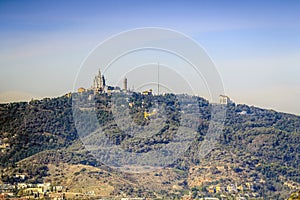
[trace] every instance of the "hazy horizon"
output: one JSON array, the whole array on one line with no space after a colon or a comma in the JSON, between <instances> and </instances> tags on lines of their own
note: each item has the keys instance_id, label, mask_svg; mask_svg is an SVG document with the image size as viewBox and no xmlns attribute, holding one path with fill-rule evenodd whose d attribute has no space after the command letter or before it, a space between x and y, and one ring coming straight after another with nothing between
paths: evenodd
<instances>
[{"instance_id":1,"label":"hazy horizon","mask_svg":"<svg viewBox=\"0 0 300 200\"><path fill-rule=\"evenodd\" d=\"M237 103L246 104L288 113L300 114L300 107L298 102L300 98L300 80L297 75L300 71L300 27L299 14L300 2L292 1L283 2L279 1L268 2L250 1L243 2L233 1L187 1L91 1L87 2L79 1L68 2L26 1L1 1L0 6L0 39L1 43L0 52L1 75L0 102L6 102L58 96L72 91L77 74L83 61L96 46L104 40L120 32L136 28L151 27L158 27L170 29L181 32L192 38L204 48L215 64L223 81L225 93ZM119 81L111 75L107 74L108 81L113 83ZM128 81L130 87L135 84L131 76Z\"/></svg>"}]
</instances>

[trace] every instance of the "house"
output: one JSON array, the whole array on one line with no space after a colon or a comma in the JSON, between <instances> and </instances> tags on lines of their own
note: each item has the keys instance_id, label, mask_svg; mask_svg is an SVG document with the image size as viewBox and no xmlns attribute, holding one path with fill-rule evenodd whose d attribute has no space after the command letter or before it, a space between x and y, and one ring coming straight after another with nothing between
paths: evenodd
<instances>
[{"instance_id":1,"label":"house","mask_svg":"<svg viewBox=\"0 0 300 200\"><path fill-rule=\"evenodd\" d=\"M65 97L70 98L72 95L72 93L70 92L66 94L65 93Z\"/></svg>"},{"instance_id":2,"label":"house","mask_svg":"<svg viewBox=\"0 0 300 200\"><path fill-rule=\"evenodd\" d=\"M81 93L86 92L86 89L82 87L81 87L79 88L78 89L78 93Z\"/></svg>"},{"instance_id":3,"label":"house","mask_svg":"<svg viewBox=\"0 0 300 200\"><path fill-rule=\"evenodd\" d=\"M219 95L219 103L222 105L227 105L232 103L232 102L228 96L224 95Z\"/></svg>"},{"instance_id":4,"label":"house","mask_svg":"<svg viewBox=\"0 0 300 200\"><path fill-rule=\"evenodd\" d=\"M53 190L57 192L62 192L63 190L63 186L53 186Z\"/></svg>"},{"instance_id":5,"label":"house","mask_svg":"<svg viewBox=\"0 0 300 200\"><path fill-rule=\"evenodd\" d=\"M41 188L28 188L24 190L24 193L28 194L37 193L41 193L39 194L43 193L43 189Z\"/></svg>"},{"instance_id":6,"label":"house","mask_svg":"<svg viewBox=\"0 0 300 200\"><path fill-rule=\"evenodd\" d=\"M242 111L237 113L240 115L246 115L247 113L247 111L243 111L245 110Z\"/></svg>"},{"instance_id":7,"label":"house","mask_svg":"<svg viewBox=\"0 0 300 200\"><path fill-rule=\"evenodd\" d=\"M121 92L121 88L117 86L115 87L111 86L107 86L107 94L110 95L114 93L120 93Z\"/></svg>"},{"instance_id":8,"label":"house","mask_svg":"<svg viewBox=\"0 0 300 200\"><path fill-rule=\"evenodd\" d=\"M253 191L254 189L253 184L249 182L247 182L246 185L248 190Z\"/></svg>"},{"instance_id":9,"label":"house","mask_svg":"<svg viewBox=\"0 0 300 200\"><path fill-rule=\"evenodd\" d=\"M23 189L28 187L26 183L18 183L17 186L18 189Z\"/></svg>"},{"instance_id":10,"label":"house","mask_svg":"<svg viewBox=\"0 0 300 200\"><path fill-rule=\"evenodd\" d=\"M209 193L215 193L215 189L214 186L210 186L207 188Z\"/></svg>"},{"instance_id":11,"label":"house","mask_svg":"<svg viewBox=\"0 0 300 200\"><path fill-rule=\"evenodd\" d=\"M234 184L231 184L227 185L227 190L230 194L231 193L237 192L237 188Z\"/></svg>"},{"instance_id":12,"label":"house","mask_svg":"<svg viewBox=\"0 0 300 200\"><path fill-rule=\"evenodd\" d=\"M52 193L48 195L50 196L49 197L53 200L65 200L66 198L64 193Z\"/></svg>"},{"instance_id":13,"label":"house","mask_svg":"<svg viewBox=\"0 0 300 200\"><path fill-rule=\"evenodd\" d=\"M43 184L39 184L35 185L39 188L42 188L43 189L43 193L44 192L50 191L50 188L51 184L49 183L41 183Z\"/></svg>"},{"instance_id":14,"label":"house","mask_svg":"<svg viewBox=\"0 0 300 200\"><path fill-rule=\"evenodd\" d=\"M129 102L128 104L131 109L134 105L134 102Z\"/></svg>"},{"instance_id":15,"label":"house","mask_svg":"<svg viewBox=\"0 0 300 200\"><path fill-rule=\"evenodd\" d=\"M143 91L142 94L145 95L152 95L152 89L148 89L150 90Z\"/></svg>"},{"instance_id":16,"label":"house","mask_svg":"<svg viewBox=\"0 0 300 200\"><path fill-rule=\"evenodd\" d=\"M237 187L237 190L240 192L242 192L248 188L244 187L245 186L241 184L241 185Z\"/></svg>"},{"instance_id":17,"label":"house","mask_svg":"<svg viewBox=\"0 0 300 200\"><path fill-rule=\"evenodd\" d=\"M16 173L15 178L18 178L22 180L25 180L26 176L25 174L17 174Z\"/></svg>"},{"instance_id":18,"label":"house","mask_svg":"<svg viewBox=\"0 0 300 200\"><path fill-rule=\"evenodd\" d=\"M15 186L13 185L7 184L4 184L0 185L0 192L6 193L13 192L13 191L15 188Z\"/></svg>"},{"instance_id":19,"label":"house","mask_svg":"<svg viewBox=\"0 0 300 200\"><path fill-rule=\"evenodd\" d=\"M95 196L95 192L92 190L93 191L89 191L85 193L86 195L91 196Z\"/></svg>"},{"instance_id":20,"label":"house","mask_svg":"<svg viewBox=\"0 0 300 200\"><path fill-rule=\"evenodd\" d=\"M0 145L0 149L5 149L10 147L10 144L8 143L4 143Z\"/></svg>"},{"instance_id":21,"label":"house","mask_svg":"<svg viewBox=\"0 0 300 200\"><path fill-rule=\"evenodd\" d=\"M216 186L215 191L217 192L215 193L220 193L226 190L225 189L225 188L220 186Z\"/></svg>"}]
</instances>

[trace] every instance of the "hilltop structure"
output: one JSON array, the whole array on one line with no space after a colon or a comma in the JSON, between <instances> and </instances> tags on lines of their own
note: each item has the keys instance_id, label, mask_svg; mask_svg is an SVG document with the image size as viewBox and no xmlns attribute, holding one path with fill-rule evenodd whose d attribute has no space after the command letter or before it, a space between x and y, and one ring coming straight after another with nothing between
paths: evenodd
<instances>
[{"instance_id":1,"label":"hilltop structure","mask_svg":"<svg viewBox=\"0 0 300 200\"><path fill-rule=\"evenodd\" d=\"M78 88L77 92L78 90L78 93L81 93L86 92L86 89L82 87Z\"/></svg>"},{"instance_id":2,"label":"hilltop structure","mask_svg":"<svg viewBox=\"0 0 300 200\"><path fill-rule=\"evenodd\" d=\"M100 93L105 92L106 87L105 78L102 74L101 76L101 72L99 68L98 74L95 76L93 84L93 87L92 87L94 91L94 93Z\"/></svg>"},{"instance_id":3,"label":"hilltop structure","mask_svg":"<svg viewBox=\"0 0 300 200\"><path fill-rule=\"evenodd\" d=\"M123 88L121 89L120 87L116 86L110 86L106 84L106 80L104 76L99 69L98 73L94 78L92 88L91 88L94 92L94 94L105 93L111 94L112 93L117 93L122 91L127 92L128 90L127 78L125 77L123 81Z\"/></svg>"},{"instance_id":4,"label":"hilltop structure","mask_svg":"<svg viewBox=\"0 0 300 200\"><path fill-rule=\"evenodd\" d=\"M219 103L223 105L227 105L232 103L231 99L229 97L225 95L219 95Z\"/></svg>"},{"instance_id":5,"label":"hilltop structure","mask_svg":"<svg viewBox=\"0 0 300 200\"><path fill-rule=\"evenodd\" d=\"M123 90L126 92L128 90L127 85L127 78L125 77L123 81Z\"/></svg>"}]
</instances>

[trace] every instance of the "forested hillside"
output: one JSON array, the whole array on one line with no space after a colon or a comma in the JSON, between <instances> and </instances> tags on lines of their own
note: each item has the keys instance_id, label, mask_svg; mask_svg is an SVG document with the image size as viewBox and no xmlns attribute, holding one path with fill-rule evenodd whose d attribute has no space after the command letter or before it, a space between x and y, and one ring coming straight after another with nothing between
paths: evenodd
<instances>
[{"instance_id":1,"label":"forested hillside","mask_svg":"<svg viewBox=\"0 0 300 200\"><path fill-rule=\"evenodd\" d=\"M1 150L0 154L1 176L2 182L16 182L12 174L23 173L28 174L28 180L33 183L44 182L50 174L49 164L65 163L69 165L87 165L104 169L118 177L129 181L121 185L109 178L105 178L114 188L112 195L129 194L143 194L152 195L157 194L175 197L179 197L191 191L194 196L200 195L221 196L216 190L217 185L227 186L231 184L240 185L252 185L250 191L263 198L270 199L280 199L287 198L293 190L300 186L300 117L295 115L287 114L245 105L237 105L233 103L228 105L223 130L214 149L203 159L197 158L197 150L205 138L210 123L212 104L203 98L184 95L180 97L186 99L186 105L179 105L176 95L171 94L156 96L133 93L126 99L130 117L142 127L148 126L151 120L155 120L155 116L146 118L144 112L151 112L154 102L162 106L168 119L163 127L152 138L142 139L137 143L128 132L119 130L114 120L111 104L111 96L106 94L97 95L90 105L95 108L100 125L104 127L106 136L115 144L130 152L147 152L171 141L178 129L183 106L186 106L185 112L195 109L199 109L199 119L197 119L197 133L191 145L183 155L171 164L166 166L165 170L175 170L171 172L163 171L151 174L159 180L156 184L162 187L155 187L150 184L137 184L143 180L138 176L115 172L95 158L83 147L75 127L75 120L73 119L72 98L65 96L57 98L37 100L26 102L0 104L0 140ZM84 125L91 133L95 127L87 121L81 121ZM189 98L197 102L197 107L190 107ZM81 95L80 98L88 99L90 93L74 94ZM83 114L87 111L82 109L75 112ZM191 126L188 119L184 126ZM170 173L169 179L163 175Z\"/></svg>"}]
</instances>

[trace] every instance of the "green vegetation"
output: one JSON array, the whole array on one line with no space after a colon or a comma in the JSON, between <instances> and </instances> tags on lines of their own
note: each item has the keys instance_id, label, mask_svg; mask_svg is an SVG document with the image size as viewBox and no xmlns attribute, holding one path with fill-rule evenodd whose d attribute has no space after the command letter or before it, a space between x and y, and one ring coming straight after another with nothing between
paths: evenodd
<instances>
[{"instance_id":1,"label":"green vegetation","mask_svg":"<svg viewBox=\"0 0 300 200\"><path fill-rule=\"evenodd\" d=\"M180 98L184 99L184 103L180 103L175 95L169 94L162 96L143 95L135 93L126 98L121 93L113 98L106 94L97 95L93 101L88 100L90 92L79 94L74 94L73 98L81 98L74 115L81 115L80 121L74 121L72 109L72 98L63 97L25 102L4 104L0 104L0 144L10 144L5 148L0 149L0 159L1 181L7 183L14 183L19 181L14 174L27 174L26 180L31 183L43 182L45 178L49 176L48 164L67 163L71 165L80 164L100 167L119 176L131 182L122 184L112 183L115 189L112 195L121 195L120 191L129 194L153 196L153 191L160 196L168 195L176 198L191 190L193 196L209 194L209 187L223 184L227 185L231 183L244 184L251 181L255 186L253 190L261 196L270 199L281 199L288 198L291 189L289 183L300 186L300 117L292 115L259 108L232 104L228 105L224 129L214 150L207 155L205 159L199 159L197 151L207 132L211 115L211 104L203 98L181 95ZM165 178L163 172L156 172L152 175L158 180L161 187L155 187L150 184L140 185L137 180L142 181L141 177L130 176L110 169L97 160L83 148L75 127L82 127L87 133L91 133L97 128L94 122L89 117L89 108L95 108L97 119L111 142L130 152L145 152L155 149L159 149L163 145L169 143L176 134L179 126L190 127L194 126L193 119L188 118L182 121L182 111L189 114L199 109L195 139L185 154L168 167L172 168L172 172ZM156 123L160 116L153 116L148 119L144 117L144 112L152 112L152 108L156 105L160 105L167 119L161 129L149 138L134 138L128 131L119 128L115 121L113 110L111 106L112 101L129 109L129 116L136 124L146 128L150 122ZM74 176L79 177L84 171L74 172ZM90 137L89 144L96 138ZM208 178L200 178L206 173ZM197 102L196 107L190 102Z\"/></svg>"},{"instance_id":2,"label":"green vegetation","mask_svg":"<svg viewBox=\"0 0 300 200\"><path fill-rule=\"evenodd\" d=\"M5 166L11 165L25 158L47 149L56 149L70 145L73 141L77 139L77 135L75 127L73 123L71 103L71 99L64 97L51 99L47 98L39 101L37 100L30 101L29 103L24 102L18 103L0 104L0 122L1 142L5 141L10 144L10 148L0 155L0 165Z\"/></svg>"}]
</instances>

